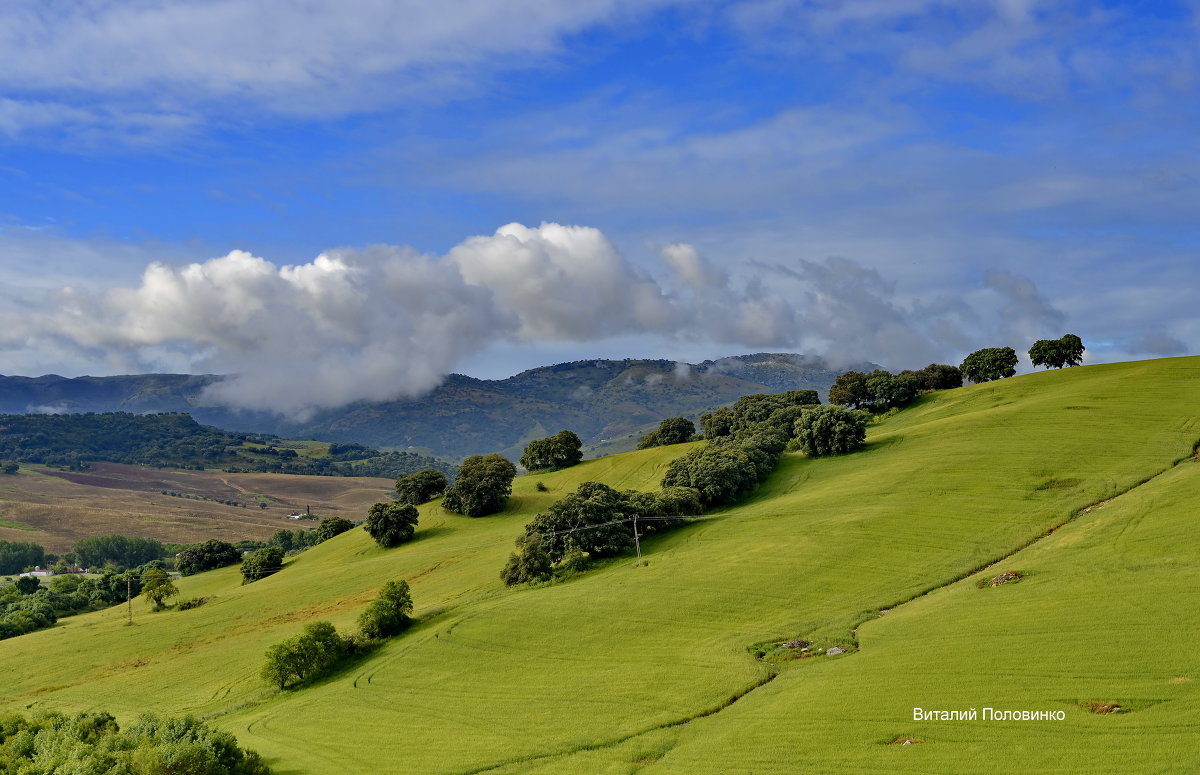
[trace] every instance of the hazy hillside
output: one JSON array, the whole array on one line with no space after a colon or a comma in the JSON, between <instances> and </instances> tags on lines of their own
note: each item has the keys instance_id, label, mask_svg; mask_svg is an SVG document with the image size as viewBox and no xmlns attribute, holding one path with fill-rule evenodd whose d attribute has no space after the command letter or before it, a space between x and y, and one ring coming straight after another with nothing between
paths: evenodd
<instances>
[{"instance_id":1,"label":"hazy hillside","mask_svg":"<svg viewBox=\"0 0 1200 775\"><path fill-rule=\"evenodd\" d=\"M442 385L421 399L357 404L323 412L301 423L258 412L239 412L205 404L200 393L218 376L138 375L112 377L0 377L0 412L31 412L188 411L199 422L230 430L271 433L285 437L359 443L379 447L414 448L448 458L498 451L517 458L527 440L566 428L576 431L592 454L632 450L638 435L666 416L693 416L749 393L809 388L825 392L839 374L819 359L792 354L755 354L689 364L663 360L589 360L531 369L504 380L483 380L451 374Z\"/></svg>"},{"instance_id":2,"label":"hazy hillside","mask_svg":"<svg viewBox=\"0 0 1200 775\"><path fill-rule=\"evenodd\" d=\"M124 721L144 710L202 714L266 756L276 772L567 773L803 773L1188 772L1200 770L1200 670L1193 641L1200 624L1200 534L1193 527L1200 472L1194 449L1200 434L1200 357L1045 372L938 393L870 427L866 450L826 460L791 454L749 501L643 543L646 566L620 560L565 582L539 587L503 588L497 573L526 521L585 480L621 488L654 488L683 445L608 457L555 473L517 478L509 507L500 515L472 520L425 504L414 542L383 551L361 530L350 531L288 561L281 573L244 587L235 568L182 579L181 594L211 598L201 609L153 613L137 600L132 628L118 609L66 619L54 628L0 642L0 709L110 709ZM419 623L363 661L306 689L278 692L257 675L267 648L320 618L346 631L383 582L400 577L411 582ZM778 646L796 639L848 649L841 655L788 659ZM1054 714L1037 720L991 720L983 709ZM970 712L974 717L914 719L914 709ZM987 581L1006 570L1019 571L1020 581L992 588Z\"/></svg>"}]
</instances>

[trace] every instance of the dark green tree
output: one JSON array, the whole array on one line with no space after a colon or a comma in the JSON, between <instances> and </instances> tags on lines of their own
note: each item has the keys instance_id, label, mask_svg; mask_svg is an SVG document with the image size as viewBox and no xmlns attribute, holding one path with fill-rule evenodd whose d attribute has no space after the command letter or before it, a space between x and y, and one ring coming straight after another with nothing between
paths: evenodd
<instances>
[{"instance_id":1,"label":"dark green tree","mask_svg":"<svg viewBox=\"0 0 1200 775\"><path fill-rule=\"evenodd\" d=\"M322 542L334 537L351 529L355 526L353 522L337 516L323 518L316 529L316 537Z\"/></svg>"},{"instance_id":2,"label":"dark green tree","mask_svg":"<svg viewBox=\"0 0 1200 775\"><path fill-rule=\"evenodd\" d=\"M5 462L2 469L4 474L9 475L16 475L19 471L19 464L15 462Z\"/></svg>"},{"instance_id":3,"label":"dark green tree","mask_svg":"<svg viewBox=\"0 0 1200 775\"><path fill-rule=\"evenodd\" d=\"M753 488L758 481L758 469L750 455L736 444L722 445L711 444L690 452L671 462L662 482L663 487L688 487L697 490L702 504L709 507L734 503Z\"/></svg>"},{"instance_id":4,"label":"dark green tree","mask_svg":"<svg viewBox=\"0 0 1200 775\"><path fill-rule=\"evenodd\" d=\"M617 554L633 546L632 530L629 520L631 515L628 501L623 494L606 485L596 482L584 482L574 492L555 502L544 512L538 514L525 528L527 534L538 533L542 538L543 548L555 563L569 550L575 549L594 557L608 556Z\"/></svg>"},{"instance_id":5,"label":"dark green tree","mask_svg":"<svg viewBox=\"0 0 1200 775\"><path fill-rule=\"evenodd\" d=\"M7 575L20 573L27 569L42 565L46 562L44 549L41 545L30 542L12 542L0 540L0 574Z\"/></svg>"},{"instance_id":6,"label":"dark green tree","mask_svg":"<svg viewBox=\"0 0 1200 775\"><path fill-rule=\"evenodd\" d=\"M427 468L401 477L396 480L395 488L398 495L397 501L402 504L418 505L426 502L444 492L449 484L446 477L441 471Z\"/></svg>"},{"instance_id":7,"label":"dark green tree","mask_svg":"<svg viewBox=\"0 0 1200 775\"><path fill-rule=\"evenodd\" d=\"M1016 353L1011 347L982 348L967 356L960 368L962 376L974 383L980 383L1013 376L1018 360Z\"/></svg>"},{"instance_id":8,"label":"dark green tree","mask_svg":"<svg viewBox=\"0 0 1200 775\"><path fill-rule=\"evenodd\" d=\"M1081 364L1085 348L1080 338L1073 334L1067 334L1057 340L1038 340L1031 348L1028 353L1033 365L1060 368Z\"/></svg>"},{"instance_id":9,"label":"dark green tree","mask_svg":"<svg viewBox=\"0 0 1200 775\"><path fill-rule=\"evenodd\" d=\"M30 595L38 591L41 587L40 581L36 577L28 576L20 576L14 583L16 590L23 595Z\"/></svg>"},{"instance_id":10,"label":"dark green tree","mask_svg":"<svg viewBox=\"0 0 1200 775\"><path fill-rule=\"evenodd\" d=\"M710 440L720 437L730 435L733 431L735 416L732 409L728 407L724 407L701 415L700 420L704 438Z\"/></svg>"},{"instance_id":11,"label":"dark green tree","mask_svg":"<svg viewBox=\"0 0 1200 775\"><path fill-rule=\"evenodd\" d=\"M176 569L185 576L238 563L242 558L241 552L231 544L215 539L211 539L202 544L185 548L176 555Z\"/></svg>"},{"instance_id":12,"label":"dark green tree","mask_svg":"<svg viewBox=\"0 0 1200 775\"><path fill-rule=\"evenodd\" d=\"M845 454L861 447L865 442L865 428L868 416L864 412L833 405L810 408L796 423L795 435L799 448L810 457L816 457Z\"/></svg>"},{"instance_id":13,"label":"dark green tree","mask_svg":"<svg viewBox=\"0 0 1200 775\"><path fill-rule=\"evenodd\" d=\"M152 568L143 574L143 581L142 596L152 603L154 610L162 610L166 599L178 595L178 591L167 572L158 568Z\"/></svg>"},{"instance_id":14,"label":"dark green tree","mask_svg":"<svg viewBox=\"0 0 1200 775\"><path fill-rule=\"evenodd\" d=\"M531 441L526 447L520 461L521 465L528 471L559 469L575 465L582 460L582 442L576 434L569 430L563 430L553 436Z\"/></svg>"},{"instance_id":15,"label":"dark green tree","mask_svg":"<svg viewBox=\"0 0 1200 775\"><path fill-rule=\"evenodd\" d=\"M516 539L516 551L511 554L500 575L506 586L549 579L553 574L552 567L553 561L545 548L544 542L540 534L535 532L527 532Z\"/></svg>"},{"instance_id":16,"label":"dark green tree","mask_svg":"<svg viewBox=\"0 0 1200 775\"><path fill-rule=\"evenodd\" d=\"M368 605L358 619L358 626L363 635L372 639L380 639L396 635L411 624L410 616L413 610L413 604L410 587L405 580L387 581L380 590L378 597Z\"/></svg>"},{"instance_id":17,"label":"dark green tree","mask_svg":"<svg viewBox=\"0 0 1200 775\"><path fill-rule=\"evenodd\" d=\"M664 446L688 442L695 436L696 430L694 423L685 417L675 417L662 420L658 428L640 439L637 449L644 449L659 446Z\"/></svg>"},{"instance_id":18,"label":"dark green tree","mask_svg":"<svg viewBox=\"0 0 1200 775\"><path fill-rule=\"evenodd\" d=\"M276 546L269 546L252 553L244 559L241 568L244 584L253 582L275 573L282 569L284 555L283 550Z\"/></svg>"},{"instance_id":19,"label":"dark green tree","mask_svg":"<svg viewBox=\"0 0 1200 775\"><path fill-rule=\"evenodd\" d=\"M871 395L867 384L868 376L862 372L854 371L847 371L837 377L829 392L829 399L831 403L853 408L863 408L871 402Z\"/></svg>"},{"instance_id":20,"label":"dark green tree","mask_svg":"<svg viewBox=\"0 0 1200 775\"><path fill-rule=\"evenodd\" d=\"M502 510L511 491L512 481L516 474L516 469L512 462L500 455L492 453L485 455L473 455L465 459L460 468L453 487L449 489L442 503L443 508L472 517L485 516Z\"/></svg>"},{"instance_id":21,"label":"dark green tree","mask_svg":"<svg viewBox=\"0 0 1200 775\"><path fill-rule=\"evenodd\" d=\"M302 634L272 646L266 652L266 662L261 672L263 679L284 689L288 684L316 678L328 672L348 654L348 645L331 623L324 621L307 623Z\"/></svg>"},{"instance_id":22,"label":"dark green tree","mask_svg":"<svg viewBox=\"0 0 1200 775\"><path fill-rule=\"evenodd\" d=\"M419 512L414 505L391 502L373 504L368 511L364 528L381 547L388 548L396 546L409 540L413 537L419 518Z\"/></svg>"},{"instance_id":23,"label":"dark green tree","mask_svg":"<svg viewBox=\"0 0 1200 775\"><path fill-rule=\"evenodd\" d=\"M951 365L931 363L922 369L912 373L917 379L920 392L958 388L963 385L963 376L959 368Z\"/></svg>"}]
</instances>

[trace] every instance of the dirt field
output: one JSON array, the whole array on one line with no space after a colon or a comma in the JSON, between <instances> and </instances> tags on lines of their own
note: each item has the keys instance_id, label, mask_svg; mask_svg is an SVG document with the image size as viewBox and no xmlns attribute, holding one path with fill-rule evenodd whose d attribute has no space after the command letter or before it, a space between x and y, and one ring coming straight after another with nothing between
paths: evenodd
<instances>
[{"instance_id":1,"label":"dirt field","mask_svg":"<svg viewBox=\"0 0 1200 775\"><path fill-rule=\"evenodd\" d=\"M89 472L64 472L37 466L23 466L17 475L0 476L0 540L37 542L53 553L66 552L78 538L115 533L153 538L166 542L186 543L216 538L226 540L265 539L279 529L313 525L286 519L289 514L309 508L315 516L337 516L361 521L371 503L384 500L393 483L390 479L304 476L164 470L97 462ZM236 502L233 507L218 501Z\"/></svg>"}]
</instances>

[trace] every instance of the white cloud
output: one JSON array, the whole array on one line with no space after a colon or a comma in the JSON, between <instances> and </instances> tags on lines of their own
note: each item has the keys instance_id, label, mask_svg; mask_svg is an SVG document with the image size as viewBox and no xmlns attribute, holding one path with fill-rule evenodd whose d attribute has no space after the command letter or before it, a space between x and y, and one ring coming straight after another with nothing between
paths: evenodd
<instances>
[{"instance_id":1,"label":"white cloud","mask_svg":"<svg viewBox=\"0 0 1200 775\"><path fill-rule=\"evenodd\" d=\"M414 0L358 0L351 5L333 0L159 0L113 3L47 3L40 0L10 0L0 7L0 85L15 95L8 106L0 105L0 127L5 126L4 114L22 113L21 125L30 128L55 118L76 123L90 113L94 118L127 119L129 113L168 116L201 110L219 122L235 118L223 106L238 105L277 114L325 119L359 111L393 107L415 97L441 99L451 92L472 91L501 71L518 70L562 53L563 38L599 24L621 23L662 3L626 0L513 0L504 3L476 0L455 3L453 7ZM47 104L57 100L101 106L88 111Z\"/></svg>"}]
</instances>

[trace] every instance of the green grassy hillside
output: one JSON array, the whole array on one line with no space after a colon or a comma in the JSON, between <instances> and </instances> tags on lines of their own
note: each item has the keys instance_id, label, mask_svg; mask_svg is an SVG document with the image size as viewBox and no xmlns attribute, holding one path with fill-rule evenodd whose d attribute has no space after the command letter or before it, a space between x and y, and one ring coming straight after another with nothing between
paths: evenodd
<instances>
[{"instance_id":1,"label":"green grassy hillside","mask_svg":"<svg viewBox=\"0 0 1200 775\"><path fill-rule=\"evenodd\" d=\"M143 709L204 714L268 757L278 772L564 773L893 772L1179 772L1199 768L1200 656L1196 647L1200 555L1192 505L1200 491L1200 465L1188 460L1200 435L1200 357L1081 368L1033 375L937 394L871 428L867 450L843 458L811 460L791 455L749 502L645 543L649 566L617 563L552 587L506 590L497 575L514 537L536 511L590 478L621 488L653 488L680 447L659 448L589 462L564 472L517 479L511 505L503 515L473 520L425 506L415 542L384 552L355 530L294 558L280 574L243 588L234 569L183 579L182 594L215 597L200 609L152 614L135 602L135 627L125 627L120 609L66 620L61 626L0 643L0 706L18 708L109 709L126 718ZM271 691L256 677L264 650L319 617L346 628L388 577L410 580L420 624L350 669L300 692ZM913 707L940 710L1063 710L1062 721L913 721ZM755 658L756 650L793 637L850 649L849 654L784 661ZM1011 568L1026 574L1019 583L980 589L975 582ZM1098 716L1079 704L1118 703L1122 712Z\"/></svg>"}]
</instances>

